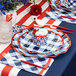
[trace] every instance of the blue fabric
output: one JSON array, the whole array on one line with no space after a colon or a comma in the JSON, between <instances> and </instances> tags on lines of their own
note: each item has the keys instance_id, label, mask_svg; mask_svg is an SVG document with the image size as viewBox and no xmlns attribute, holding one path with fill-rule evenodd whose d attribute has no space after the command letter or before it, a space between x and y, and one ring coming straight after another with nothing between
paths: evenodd
<instances>
[{"instance_id":1,"label":"blue fabric","mask_svg":"<svg viewBox=\"0 0 76 76\"><path fill-rule=\"evenodd\" d=\"M72 34L68 34L71 40L72 44L72 45L66 54L61 55L55 58L55 62L53 64L50 69L45 76L50 76L48 75L52 76L50 75L55 76L62 76L63 73L71 61L76 52L76 41L75 43L76 39L76 31ZM63 22L59 25L70 29L76 30L76 24L72 24L64 22Z\"/></svg>"},{"instance_id":2,"label":"blue fabric","mask_svg":"<svg viewBox=\"0 0 76 76\"><path fill-rule=\"evenodd\" d=\"M66 54L60 55L59 56L55 58L55 61L52 65L49 70L46 74L45 76L62 76L63 73L71 61L76 52L76 31L72 34L68 34L71 40L72 44L72 45ZM63 22L59 25L70 29L76 30L76 24L72 24L64 22ZM25 76L39 76L31 73L29 73L25 71L23 71L21 70L18 75L18 76L22 76L20 75Z\"/></svg>"}]
</instances>

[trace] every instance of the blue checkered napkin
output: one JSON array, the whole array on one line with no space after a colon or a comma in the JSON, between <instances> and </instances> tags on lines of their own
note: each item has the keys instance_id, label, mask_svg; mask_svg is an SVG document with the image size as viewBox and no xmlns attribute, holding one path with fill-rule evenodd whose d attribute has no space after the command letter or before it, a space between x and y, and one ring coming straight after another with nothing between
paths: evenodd
<instances>
[{"instance_id":1,"label":"blue checkered napkin","mask_svg":"<svg viewBox=\"0 0 76 76\"><path fill-rule=\"evenodd\" d=\"M46 17L50 19L56 19L54 20L64 21L69 23L73 23L76 24L76 20L65 18L61 17L61 15L71 17L76 18L76 14L67 13L69 14L65 13L62 13L57 11L53 9L51 11L47 13Z\"/></svg>"},{"instance_id":2,"label":"blue checkered napkin","mask_svg":"<svg viewBox=\"0 0 76 76\"><path fill-rule=\"evenodd\" d=\"M68 0L68 7L73 8L75 8L76 10L76 0Z\"/></svg>"},{"instance_id":3,"label":"blue checkered napkin","mask_svg":"<svg viewBox=\"0 0 76 76\"><path fill-rule=\"evenodd\" d=\"M23 35L21 35L23 36L19 38L19 43L23 49L27 49L29 51L27 52L36 53L44 54L56 51L63 45L63 41L61 37L60 36L55 34L50 31L49 32L47 37L48 39L47 40L47 44L44 46L38 46L34 44L33 39L34 35L33 37L32 32L29 32Z\"/></svg>"},{"instance_id":4,"label":"blue checkered napkin","mask_svg":"<svg viewBox=\"0 0 76 76\"><path fill-rule=\"evenodd\" d=\"M70 44L71 44L69 40L71 39L67 38L67 35L65 35L60 32L56 30L54 30L52 31L59 34L63 37L64 41L64 45L59 51L55 52L51 52L45 55L37 54L39 53L33 54L31 54L27 52L27 51L20 48L18 42L18 38L25 32L27 31L25 30L24 30L19 33L15 34L15 36L14 36L12 41L12 45L16 51L17 51L25 55L26 56L30 56L42 58L47 57L51 56L49 57L55 56L64 52L67 51L70 46Z\"/></svg>"},{"instance_id":5,"label":"blue checkered napkin","mask_svg":"<svg viewBox=\"0 0 76 76\"><path fill-rule=\"evenodd\" d=\"M43 67L47 64L49 59L51 59L51 60L47 67L42 74L44 76L46 72L47 72L54 60L50 58L42 58L42 59L31 57L27 57L15 51L16 50L11 49L1 60L0 63L4 64L15 67L20 69L24 69L23 70L37 74L39 74L41 72L42 68L37 67L24 63L20 62L20 60L22 60L35 64L40 66Z\"/></svg>"}]
</instances>

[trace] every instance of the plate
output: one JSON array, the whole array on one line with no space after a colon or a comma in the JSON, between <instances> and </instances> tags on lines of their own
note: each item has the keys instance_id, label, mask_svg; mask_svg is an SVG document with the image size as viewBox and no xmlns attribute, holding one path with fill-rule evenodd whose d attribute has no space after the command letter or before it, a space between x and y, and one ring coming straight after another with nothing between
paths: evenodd
<instances>
[{"instance_id":1,"label":"plate","mask_svg":"<svg viewBox=\"0 0 76 76\"><path fill-rule=\"evenodd\" d=\"M38 53L32 54L23 49L21 49L18 43L18 40L21 35L26 32L29 32L25 29L22 29L22 30L14 34L11 41L11 44L14 50L26 56L38 57L39 58L51 57L55 57L63 53L66 53L69 48L71 45L71 41L67 34L65 34L57 30L52 30L52 31L61 35L64 40L64 45L61 49L57 51L51 52L45 55L39 54Z\"/></svg>"},{"instance_id":2,"label":"plate","mask_svg":"<svg viewBox=\"0 0 76 76\"><path fill-rule=\"evenodd\" d=\"M67 8L63 6L59 5L56 3L56 0L52 0L51 3L50 3L53 8L53 9L51 9L51 11L48 12L46 12L47 14L46 17L50 19L55 19L55 20L64 21L69 23L73 23L76 24L76 20L73 19L65 18L61 16L71 17L70 18L76 18L76 11L71 11L69 12L69 10L72 10L69 8L69 10L66 10ZM59 2L58 2L59 3ZM56 5L57 4L57 5ZM58 6L57 6L58 5Z\"/></svg>"},{"instance_id":3,"label":"plate","mask_svg":"<svg viewBox=\"0 0 76 76\"><path fill-rule=\"evenodd\" d=\"M64 40L61 36L60 34L56 33L53 31L49 30L47 37L47 41L45 42L48 44L41 46L43 45L39 46L35 45L33 39L34 41L34 36L32 34L33 31L29 31L24 33L19 37L18 41L20 48L25 50L29 52L30 53L34 53L45 54L43 55L50 53L50 52L54 52L60 50L60 47L61 49L64 45Z\"/></svg>"},{"instance_id":4,"label":"plate","mask_svg":"<svg viewBox=\"0 0 76 76\"><path fill-rule=\"evenodd\" d=\"M66 4L67 5L66 2L63 0L60 1L60 3L57 0L53 0L51 1L51 4L54 10L55 9L56 11L64 13L64 14L67 13L68 14L68 13L72 13L72 14L76 13L76 11L72 11L72 8L67 8ZM65 6L65 8L59 6ZM58 6L61 8L58 8ZM58 2L56 3L56 2ZM61 4L61 5L60 5ZM63 4L63 5L62 4ZM58 6L57 5L58 5Z\"/></svg>"}]
</instances>

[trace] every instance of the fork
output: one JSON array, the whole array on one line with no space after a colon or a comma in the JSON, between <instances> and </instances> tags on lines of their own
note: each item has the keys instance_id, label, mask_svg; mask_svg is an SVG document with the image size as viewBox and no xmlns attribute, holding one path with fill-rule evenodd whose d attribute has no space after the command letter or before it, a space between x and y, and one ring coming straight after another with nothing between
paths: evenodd
<instances>
[{"instance_id":1,"label":"fork","mask_svg":"<svg viewBox=\"0 0 76 76\"><path fill-rule=\"evenodd\" d=\"M69 29L61 26L51 25L54 27L56 27L56 29L62 31L63 33L67 33L71 34L76 30ZM41 28L47 27L48 28L53 29L55 28L51 28L51 26L50 24L45 24L45 25L40 27L36 25L34 25L34 27ZM57 29L58 28L60 29ZM60 30L61 29L63 30ZM65 31L66 30L68 31ZM69 32L70 31L72 32Z\"/></svg>"}]
</instances>

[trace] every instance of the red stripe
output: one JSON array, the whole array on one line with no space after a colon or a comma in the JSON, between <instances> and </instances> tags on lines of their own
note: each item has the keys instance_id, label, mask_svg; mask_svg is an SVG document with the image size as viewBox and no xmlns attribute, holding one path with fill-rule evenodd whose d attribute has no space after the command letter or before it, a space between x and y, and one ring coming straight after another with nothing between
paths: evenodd
<instances>
[{"instance_id":1,"label":"red stripe","mask_svg":"<svg viewBox=\"0 0 76 76\"><path fill-rule=\"evenodd\" d=\"M41 14L39 14L41 15L36 18L41 19L45 17L46 15L46 10L48 13L51 9L48 5L47 9Z\"/></svg>"},{"instance_id":2,"label":"red stripe","mask_svg":"<svg viewBox=\"0 0 76 76\"><path fill-rule=\"evenodd\" d=\"M13 67L11 66L6 65L2 71L1 74L1 76L9 76L9 73Z\"/></svg>"},{"instance_id":3,"label":"red stripe","mask_svg":"<svg viewBox=\"0 0 76 76\"><path fill-rule=\"evenodd\" d=\"M32 15L30 13L26 14L18 23L15 24L17 25L21 25Z\"/></svg>"},{"instance_id":4,"label":"red stripe","mask_svg":"<svg viewBox=\"0 0 76 76\"><path fill-rule=\"evenodd\" d=\"M76 18L65 16L62 15L60 16L66 18L76 20Z\"/></svg>"},{"instance_id":5,"label":"red stripe","mask_svg":"<svg viewBox=\"0 0 76 76\"><path fill-rule=\"evenodd\" d=\"M52 25L55 27L66 30L74 32L75 30L70 29L60 26Z\"/></svg>"},{"instance_id":6,"label":"red stripe","mask_svg":"<svg viewBox=\"0 0 76 76\"><path fill-rule=\"evenodd\" d=\"M45 68L47 68L51 61L51 58L49 58L48 61L44 67ZM42 75L45 70L46 69L42 69L39 73L39 75Z\"/></svg>"},{"instance_id":7,"label":"red stripe","mask_svg":"<svg viewBox=\"0 0 76 76\"><path fill-rule=\"evenodd\" d=\"M15 24L17 25L21 25L31 16L33 16L29 13L31 12L27 13L18 23ZM41 6L47 2L42 0L39 4Z\"/></svg>"},{"instance_id":8,"label":"red stripe","mask_svg":"<svg viewBox=\"0 0 76 76\"><path fill-rule=\"evenodd\" d=\"M50 20L46 23L49 24L50 24L50 25L54 23L56 21L53 19L48 19Z\"/></svg>"},{"instance_id":9,"label":"red stripe","mask_svg":"<svg viewBox=\"0 0 76 76\"><path fill-rule=\"evenodd\" d=\"M17 15L21 13L23 11L29 6L31 5L31 3L27 3L27 5L25 6L23 6L15 12L17 12Z\"/></svg>"},{"instance_id":10,"label":"red stripe","mask_svg":"<svg viewBox=\"0 0 76 76\"><path fill-rule=\"evenodd\" d=\"M12 49L11 44L6 48L4 49L6 50L2 50L4 51L0 53L0 61L3 57L4 55L5 57L5 53L6 54Z\"/></svg>"},{"instance_id":11,"label":"red stripe","mask_svg":"<svg viewBox=\"0 0 76 76\"><path fill-rule=\"evenodd\" d=\"M37 23L34 21L28 26L30 27L34 27L34 23L35 24Z\"/></svg>"}]
</instances>

